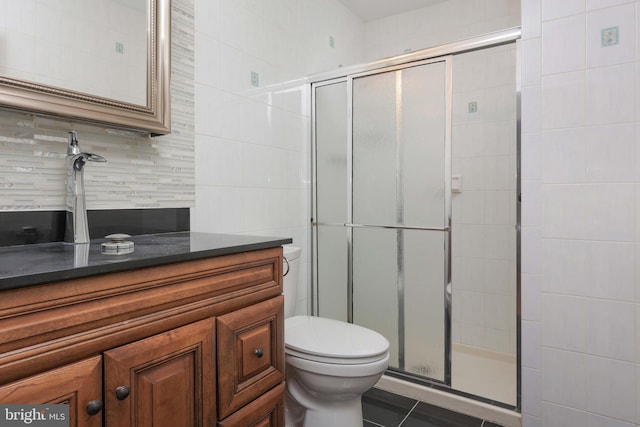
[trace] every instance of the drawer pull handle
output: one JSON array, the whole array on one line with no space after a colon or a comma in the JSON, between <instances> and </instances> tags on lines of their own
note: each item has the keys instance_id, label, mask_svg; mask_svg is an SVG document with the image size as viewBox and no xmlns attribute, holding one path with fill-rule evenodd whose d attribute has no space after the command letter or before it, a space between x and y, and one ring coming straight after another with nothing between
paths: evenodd
<instances>
[{"instance_id":1,"label":"drawer pull handle","mask_svg":"<svg viewBox=\"0 0 640 427\"><path fill-rule=\"evenodd\" d=\"M99 413L103 408L103 402L100 400L93 400L89 402L88 403L86 407L87 413L91 416L93 416Z\"/></svg>"},{"instance_id":2,"label":"drawer pull handle","mask_svg":"<svg viewBox=\"0 0 640 427\"><path fill-rule=\"evenodd\" d=\"M259 358L263 357L264 353L264 352L263 348L257 348L256 350L255 348L254 354Z\"/></svg>"},{"instance_id":3,"label":"drawer pull handle","mask_svg":"<svg viewBox=\"0 0 640 427\"><path fill-rule=\"evenodd\" d=\"M129 395L131 390L128 386L120 386L116 388L115 393L116 396L118 400L122 400L126 399Z\"/></svg>"}]
</instances>

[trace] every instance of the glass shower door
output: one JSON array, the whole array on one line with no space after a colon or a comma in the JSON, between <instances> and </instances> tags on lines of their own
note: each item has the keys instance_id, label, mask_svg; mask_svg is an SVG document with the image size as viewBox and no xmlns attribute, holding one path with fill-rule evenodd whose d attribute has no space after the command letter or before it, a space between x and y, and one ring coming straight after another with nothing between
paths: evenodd
<instances>
[{"instance_id":1,"label":"glass shower door","mask_svg":"<svg viewBox=\"0 0 640 427\"><path fill-rule=\"evenodd\" d=\"M349 321L379 331L391 342L389 375L413 382L473 395L486 401L520 407L519 327L520 257L519 106L517 72L519 50L513 42L420 61L373 69L377 64L312 84L312 179L312 312L317 315Z\"/></svg>"},{"instance_id":2,"label":"glass shower door","mask_svg":"<svg viewBox=\"0 0 640 427\"><path fill-rule=\"evenodd\" d=\"M450 382L449 342L449 317L450 300L446 297L449 278L450 206L450 171L449 116L450 96L447 60L354 77L352 83L352 185L350 223L352 252L351 285L353 295L352 322L379 331L391 342L390 369L414 374L446 383Z\"/></svg>"}]
</instances>

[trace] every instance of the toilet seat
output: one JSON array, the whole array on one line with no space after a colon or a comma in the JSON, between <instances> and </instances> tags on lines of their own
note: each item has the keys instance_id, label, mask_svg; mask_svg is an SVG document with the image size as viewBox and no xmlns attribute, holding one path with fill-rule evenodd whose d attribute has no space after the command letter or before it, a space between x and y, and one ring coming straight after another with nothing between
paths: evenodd
<instances>
[{"instance_id":1,"label":"toilet seat","mask_svg":"<svg viewBox=\"0 0 640 427\"><path fill-rule=\"evenodd\" d=\"M312 361L334 365L357 365L374 363L388 357L389 342L380 334L372 330L356 325L332 319L309 316L295 316L285 320L285 355Z\"/></svg>"},{"instance_id":2,"label":"toilet seat","mask_svg":"<svg viewBox=\"0 0 640 427\"><path fill-rule=\"evenodd\" d=\"M349 378L353 378L364 377L374 375L380 375L388 367L389 355L387 351L375 360L370 362L354 364L332 363L326 360L322 361L312 360L287 353L285 357L287 365L301 370L315 373L323 376Z\"/></svg>"}]
</instances>

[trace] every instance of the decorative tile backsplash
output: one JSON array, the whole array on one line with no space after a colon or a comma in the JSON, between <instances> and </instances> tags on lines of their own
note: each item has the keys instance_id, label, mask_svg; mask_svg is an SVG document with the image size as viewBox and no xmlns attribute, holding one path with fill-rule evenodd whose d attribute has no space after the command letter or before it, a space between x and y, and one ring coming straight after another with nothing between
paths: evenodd
<instances>
[{"instance_id":1,"label":"decorative tile backsplash","mask_svg":"<svg viewBox=\"0 0 640 427\"><path fill-rule=\"evenodd\" d=\"M195 204L194 173L194 7L193 0L172 0L171 110L172 134L151 138L143 134L66 119L37 116L33 114L0 110L0 211L51 210L65 209L66 174L65 163L68 130L77 130L81 150L98 154L106 158L108 163L89 163L85 169L85 187L88 209L162 208L175 207L191 207Z\"/></svg>"}]
</instances>

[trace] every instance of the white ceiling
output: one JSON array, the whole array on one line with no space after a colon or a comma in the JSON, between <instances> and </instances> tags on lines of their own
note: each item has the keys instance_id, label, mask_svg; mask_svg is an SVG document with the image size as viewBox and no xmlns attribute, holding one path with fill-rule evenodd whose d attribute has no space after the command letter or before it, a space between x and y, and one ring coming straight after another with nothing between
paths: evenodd
<instances>
[{"instance_id":1,"label":"white ceiling","mask_svg":"<svg viewBox=\"0 0 640 427\"><path fill-rule=\"evenodd\" d=\"M425 7L446 1L447 0L338 0L355 14L361 18L365 22Z\"/></svg>"}]
</instances>

